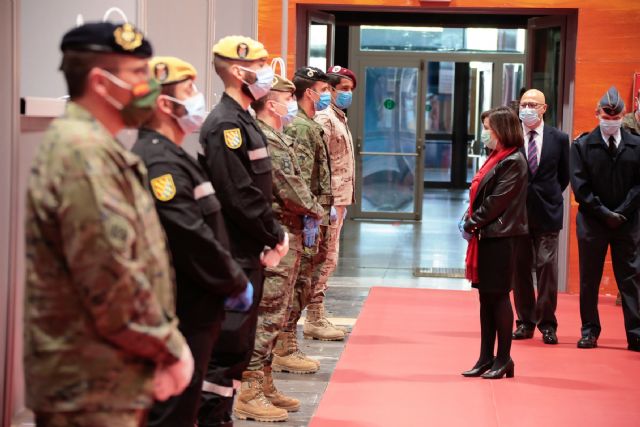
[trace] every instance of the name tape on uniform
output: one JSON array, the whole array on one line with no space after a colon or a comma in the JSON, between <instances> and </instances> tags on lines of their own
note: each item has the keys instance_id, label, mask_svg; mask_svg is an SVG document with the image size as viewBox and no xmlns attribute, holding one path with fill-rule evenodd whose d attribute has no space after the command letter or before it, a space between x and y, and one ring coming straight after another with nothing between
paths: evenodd
<instances>
[{"instance_id":1,"label":"name tape on uniform","mask_svg":"<svg viewBox=\"0 0 640 427\"><path fill-rule=\"evenodd\" d=\"M207 181L200 184L194 188L194 200L198 200L205 197L209 195L215 194L215 191L213 186L211 182Z\"/></svg>"}]
</instances>

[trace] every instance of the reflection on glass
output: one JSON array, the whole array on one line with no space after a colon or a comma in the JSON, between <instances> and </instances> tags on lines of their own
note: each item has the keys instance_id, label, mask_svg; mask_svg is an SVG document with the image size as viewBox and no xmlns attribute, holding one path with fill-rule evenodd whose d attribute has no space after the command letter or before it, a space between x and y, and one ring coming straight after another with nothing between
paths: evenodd
<instances>
[{"instance_id":1,"label":"reflection on glass","mask_svg":"<svg viewBox=\"0 0 640 427\"><path fill-rule=\"evenodd\" d=\"M483 144L481 143L480 136L482 129L481 116L483 112L491 109L492 101L492 77L494 64L489 62L470 62L470 68L469 115L468 126L469 144L467 152L466 173L466 182L469 183L477 171L481 163L481 159L484 154Z\"/></svg>"},{"instance_id":2,"label":"reflection on glass","mask_svg":"<svg viewBox=\"0 0 640 427\"><path fill-rule=\"evenodd\" d=\"M526 31L521 29L453 28L431 27L405 27L383 26L360 26L360 50L389 50L422 51L508 52L513 53L523 53L525 48L525 37Z\"/></svg>"},{"instance_id":3,"label":"reflection on glass","mask_svg":"<svg viewBox=\"0 0 640 427\"><path fill-rule=\"evenodd\" d=\"M425 146L425 160L424 181L429 182L451 182L452 143L450 134L446 139L427 138Z\"/></svg>"},{"instance_id":4,"label":"reflection on glass","mask_svg":"<svg viewBox=\"0 0 640 427\"><path fill-rule=\"evenodd\" d=\"M319 68L324 71L326 71L327 65L327 57L326 53L327 49L328 25L325 24L311 23L309 30L309 65Z\"/></svg>"},{"instance_id":5,"label":"reflection on glass","mask_svg":"<svg viewBox=\"0 0 640 427\"><path fill-rule=\"evenodd\" d=\"M415 156L386 155L385 153L416 153L417 94L419 73L417 68L389 67L365 67L365 98L363 150L370 153L382 153L378 155L372 154L362 156L362 210L370 212L414 212Z\"/></svg>"},{"instance_id":6,"label":"reflection on glass","mask_svg":"<svg viewBox=\"0 0 640 427\"><path fill-rule=\"evenodd\" d=\"M363 175L362 180L362 195L361 206L363 212L382 212L409 213L414 212L415 156L362 155L362 162Z\"/></svg>"},{"instance_id":7,"label":"reflection on glass","mask_svg":"<svg viewBox=\"0 0 640 427\"><path fill-rule=\"evenodd\" d=\"M519 99L524 88L524 65L520 63L505 63L503 67L503 76L502 105L513 106L517 111Z\"/></svg>"},{"instance_id":8,"label":"reflection on glass","mask_svg":"<svg viewBox=\"0 0 640 427\"><path fill-rule=\"evenodd\" d=\"M455 62L429 62L427 66L428 72L427 90L425 114L425 127L426 131L424 161L424 181L433 182L447 182L451 181L452 142L453 112L453 102L455 79Z\"/></svg>"},{"instance_id":9,"label":"reflection on glass","mask_svg":"<svg viewBox=\"0 0 640 427\"><path fill-rule=\"evenodd\" d=\"M548 107L545 116L545 123L551 126L557 126L558 118L558 98L561 48L561 32L560 28L547 28L534 31L534 44L536 52L538 52L540 60L532 61L532 87L541 90L545 95Z\"/></svg>"}]
</instances>

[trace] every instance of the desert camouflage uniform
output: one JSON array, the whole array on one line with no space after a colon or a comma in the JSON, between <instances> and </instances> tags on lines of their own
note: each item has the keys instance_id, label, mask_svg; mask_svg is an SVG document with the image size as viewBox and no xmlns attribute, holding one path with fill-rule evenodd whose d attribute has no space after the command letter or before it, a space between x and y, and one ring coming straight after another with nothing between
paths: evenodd
<instances>
[{"instance_id":1,"label":"desert camouflage uniform","mask_svg":"<svg viewBox=\"0 0 640 427\"><path fill-rule=\"evenodd\" d=\"M146 186L146 170L138 157L124 149L90 113L71 101L64 116L53 121L38 149L31 171L27 196L26 235L26 287L24 303L24 364L27 406L52 425L59 425L66 416L79 420L111 412L132 422L152 403L152 382L155 365L176 362L186 343L177 328L172 273L164 235L152 200ZM102 426L97 420L86 425Z\"/></svg>"},{"instance_id":2,"label":"desert camouflage uniform","mask_svg":"<svg viewBox=\"0 0 640 427\"><path fill-rule=\"evenodd\" d=\"M265 269L264 289L258 312L258 323L253 354L248 370L261 370L271 364L271 353L277 337L287 320L292 303L292 294L303 251L302 238L302 216L307 215L319 218L324 215L324 208L317 201L316 197L310 192L306 182L301 178L301 172L294 150L294 140L272 128L263 121L258 120L258 125L268 139L268 149L272 164L273 188L274 201L272 206L278 220L289 235L289 252L281 260L277 267Z\"/></svg>"},{"instance_id":3,"label":"desert camouflage uniform","mask_svg":"<svg viewBox=\"0 0 640 427\"><path fill-rule=\"evenodd\" d=\"M329 222L329 214L333 201L331 190L331 178L328 151L324 140L322 127L311 119L300 107L298 113L291 124L285 129L285 133L295 140L294 148L301 171L301 176L324 209L324 213L316 243L315 248L305 249L301 261L299 273L295 284L291 311L287 322L284 328L285 332L295 332L297 322L300 318L302 310L308 305L312 294L314 285L313 281L314 269L325 262L328 252L328 247L326 243L326 235Z\"/></svg>"},{"instance_id":4,"label":"desert camouflage uniform","mask_svg":"<svg viewBox=\"0 0 640 427\"><path fill-rule=\"evenodd\" d=\"M331 106L317 113L314 120L322 126L329 151L331 171L331 188L338 219L334 224L329 224L327 238L328 253L326 262L319 267L314 273L314 289L310 304L323 303L327 287L328 280L336 269L339 253L339 239L347 207L354 202L355 163L352 137L347 122L347 118L344 112L333 104Z\"/></svg>"}]
</instances>

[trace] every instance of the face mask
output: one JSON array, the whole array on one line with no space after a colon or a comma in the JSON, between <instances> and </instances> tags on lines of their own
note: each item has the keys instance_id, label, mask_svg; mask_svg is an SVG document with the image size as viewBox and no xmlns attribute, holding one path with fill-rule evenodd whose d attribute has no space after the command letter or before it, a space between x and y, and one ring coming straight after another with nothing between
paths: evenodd
<instances>
[{"instance_id":1,"label":"face mask","mask_svg":"<svg viewBox=\"0 0 640 427\"><path fill-rule=\"evenodd\" d=\"M600 118L600 129L603 135L608 137L613 135L617 133L620 128L622 123L622 119L614 120L608 120Z\"/></svg>"},{"instance_id":2,"label":"face mask","mask_svg":"<svg viewBox=\"0 0 640 427\"><path fill-rule=\"evenodd\" d=\"M296 100L290 100L287 104L287 111L286 115L282 116L282 120L283 126L286 126L292 122L296 116L298 112L298 105Z\"/></svg>"},{"instance_id":3,"label":"face mask","mask_svg":"<svg viewBox=\"0 0 640 427\"><path fill-rule=\"evenodd\" d=\"M352 102L352 92L350 91L337 91L337 93L335 103L338 108L343 109L348 109Z\"/></svg>"},{"instance_id":4,"label":"face mask","mask_svg":"<svg viewBox=\"0 0 640 427\"><path fill-rule=\"evenodd\" d=\"M265 66L256 71L244 67L240 67L241 69L255 74L256 78L255 82L250 84L243 80L243 82L253 100L257 100L268 94L272 87L274 76L274 70L269 66Z\"/></svg>"},{"instance_id":5,"label":"face mask","mask_svg":"<svg viewBox=\"0 0 640 427\"><path fill-rule=\"evenodd\" d=\"M530 128L534 126L538 122L539 118L536 110L531 108L523 108L519 110L519 118L526 126Z\"/></svg>"},{"instance_id":6,"label":"face mask","mask_svg":"<svg viewBox=\"0 0 640 427\"><path fill-rule=\"evenodd\" d=\"M205 99L203 93L197 93L197 94L185 100L181 100L168 96L167 98L176 103L185 107L187 113L180 117L178 117L172 114L172 116L176 121L185 134L189 134L198 130L199 130L207 115Z\"/></svg>"},{"instance_id":7,"label":"face mask","mask_svg":"<svg viewBox=\"0 0 640 427\"><path fill-rule=\"evenodd\" d=\"M120 111L121 116L126 127L131 128L138 128L150 118L154 110L156 104L156 100L160 93L161 89L160 85L157 80L151 79L143 83L132 85L122 80L109 72L105 70L101 70L102 74L118 87L131 92L132 96L130 101L124 105L108 94L104 97L113 107Z\"/></svg>"},{"instance_id":8,"label":"face mask","mask_svg":"<svg viewBox=\"0 0 640 427\"><path fill-rule=\"evenodd\" d=\"M315 110L317 111L321 111L327 108L330 104L331 100L331 96L329 92L324 92L320 94L319 95L319 99L315 103ZM313 91L313 92L317 94L317 92Z\"/></svg>"},{"instance_id":9,"label":"face mask","mask_svg":"<svg viewBox=\"0 0 640 427\"><path fill-rule=\"evenodd\" d=\"M492 150L494 150L496 146L496 141L491 139L489 131L485 129L483 129L481 133L481 141L483 145Z\"/></svg>"}]
</instances>

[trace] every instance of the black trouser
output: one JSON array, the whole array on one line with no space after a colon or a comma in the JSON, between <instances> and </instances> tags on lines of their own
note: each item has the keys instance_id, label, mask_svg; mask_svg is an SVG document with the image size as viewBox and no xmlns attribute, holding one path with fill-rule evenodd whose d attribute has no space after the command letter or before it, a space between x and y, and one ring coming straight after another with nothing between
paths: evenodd
<instances>
[{"instance_id":1,"label":"black trouser","mask_svg":"<svg viewBox=\"0 0 640 427\"><path fill-rule=\"evenodd\" d=\"M481 344L480 355L477 366L486 363L493 359L495 344L497 338L497 350L495 359L494 368L498 368L504 365L509 361L512 338L513 312L508 292L487 292L479 291L480 307L481 339Z\"/></svg>"},{"instance_id":2,"label":"black trouser","mask_svg":"<svg viewBox=\"0 0 640 427\"><path fill-rule=\"evenodd\" d=\"M148 413L147 426L152 427L193 427L196 420L203 382L212 350L220 332L222 315L219 322L207 325L190 326L181 323L179 328L185 338L194 358L194 374L188 387L178 396L173 397L164 402L156 402Z\"/></svg>"},{"instance_id":3,"label":"black trouser","mask_svg":"<svg viewBox=\"0 0 640 427\"><path fill-rule=\"evenodd\" d=\"M532 329L537 325L540 330L550 329L557 330L557 320L555 315L557 304L558 282L558 232L546 232L542 233L532 232L529 239L523 239L522 243L518 245L518 254L516 258L516 276L514 280L514 300L517 316L516 324ZM536 301L532 275L532 269L535 265L537 293L538 297Z\"/></svg>"},{"instance_id":4,"label":"black trouser","mask_svg":"<svg viewBox=\"0 0 640 427\"><path fill-rule=\"evenodd\" d=\"M637 214L626 223L614 230L608 228L595 218L579 211L576 218L579 255L580 283L580 311L582 323L581 334L585 336L590 333L598 337L601 331L598 309L598 294L607 248L611 246L611 255L615 279L622 298L622 306L626 333L629 343L637 343L640 338L640 258L639 254L640 234L640 226Z\"/></svg>"},{"instance_id":5,"label":"black trouser","mask_svg":"<svg viewBox=\"0 0 640 427\"><path fill-rule=\"evenodd\" d=\"M250 361L253 352L257 322L258 306L262 296L264 276L262 267L243 270L251 282L254 288L253 304L250 310L244 313L231 311L227 311L221 329L220 336L213 349L205 380L216 386L227 388L233 388L233 380L240 381ZM198 415L198 427L219 426L230 420L233 404L233 395L226 396L211 392L204 391Z\"/></svg>"}]
</instances>

